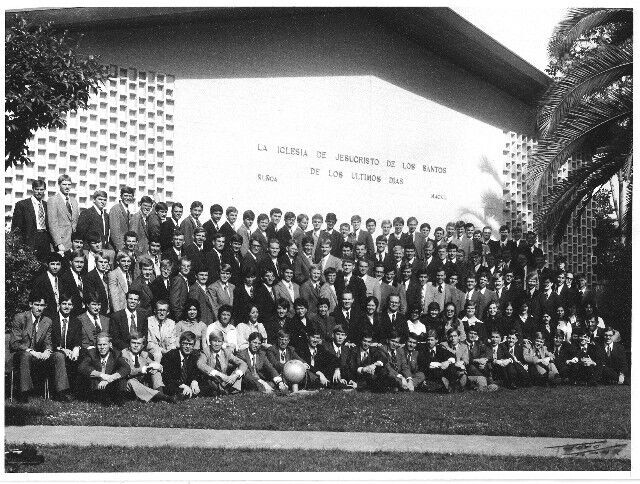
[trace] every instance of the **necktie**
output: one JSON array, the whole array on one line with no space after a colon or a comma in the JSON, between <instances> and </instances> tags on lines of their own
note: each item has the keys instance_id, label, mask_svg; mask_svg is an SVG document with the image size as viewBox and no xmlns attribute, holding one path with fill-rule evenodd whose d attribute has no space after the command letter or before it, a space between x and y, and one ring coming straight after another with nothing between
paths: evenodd
<instances>
[{"instance_id":1,"label":"necktie","mask_svg":"<svg viewBox=\"0 0 640 484\"><path fill-rule=\"evenodd\" d=\"M438 289L439 293L442 293L443 291L442 285L439 285Z\"/></svg>"},{"instance_id":2,"label":"necktie","mask_svg":"<svg viewBox=\"0 0 640 484\"><path fill-rule=\"evenodd\" d=\"M197 218L196 221L196 227L201 227L201 223Z\"/></svg>"},{"instance_id":3,"label":"necktie","mask_svg":"<svg viewBox=\"0 0 640 484\"><path fill-rule=\"evenodd\" d=\"M230 294L229 292L228 285L226 284L224 284L224 290L226 294L227 298L230 298Z\"/></svg>"},{"instance_id":4,"label":"necktie","mask_svg":"<svg viewBox=\"0 0 640 484\"><path fill-rule=\"evenodd\" d=\"M127 286L130 287L132 283L132 277L130 273L128 272L126 272L126 276Z\"/></svg>"},{"instance_id":5,"label":"necktie","mask_svg":"<svg viewBox=\"0 0 640 484\"><path fill-rule=\"evenodd\" d=\"M77 276L78 280L78 284L77 285L81 298L83 297L83 284L82 279L78 274Z\"/></svg>"},{"instance_id":6,"label":"necktie","mask_svg":"<svg viewBox=\"0 0 640 484\"><path fill-rule=\"evenodd\" d=\"M350 312L348 309L345 313L345 319L348 321L346 322L350 322Z\"/></svg>"},{"instance_id":7,"label":"necktie","mask_svg":"<svg viewBox=\"0 0 640 484\"><path fill-rule=\"evenodd\" d=\"M46 226L45 215L44 208L42 202L39 202L38 207L38 226L42 228L43 230Z\"/></svg>"},{"instance_id":8,"label":"necktie","mask_svg":"<svg viewBox=\"0 0 640 484\"><path fill-rule=\"evenodd\" d=\"M336 353L337 357L340 358L341 354L341 347L338 347Z\"/></svg>"},{"instance_id":9,"label":"necktie","mask_svg":"<svg viewBox=\"0 0 640 484\"><path fill-rule=\"evenodd\" d=\"M270 288L270 293L273 300L275 301L276 297L275 292L273 287Z\"/></svg>"},{"instance_id":10,"label":"necktie","mask_svg":"<svg viewBox=\"0 0 640 484\"><path fill-rule=\"evenodd\" d=\"M187 359L185 356L182 360L181 369L181 378L183 383L187 383L187 369L186 367Z\"/></svg>"},{"instance_id":11,"label":"necktie","mask_svg":"<svg viewBox=\"0 0 640 484\"><path fill-rule=\"evenodd\" d=\"M286 362L285 353L284 351L280 351L280 361L281 363L285 363Z\"/></svg>"},{"instance_id":12,"label":"necktie","mask_svg":"<svg viewBox=\"0 0 640 484\"><path fill-rule=\"evenodd\" d=\"M140 367L139 358L138 354L134 355L135 357L135 361L134 366L135 368L139 368Z\"/></svg>"},{"instance_id":13,"label":"necktie","mask_svg":"<svg viewBox=\"0 0 640 484\"><path fill-rule=\"evenodd\" d=\"M101 359L101 371L102 373L106 373L106 366L107 360L108 359L105 358Z\"/></svg>"},{"instance_id":14,"label":"necktie","mask_svg":"<svg viewBox=\"0 0 640 484\"><path fill-rule=\"evenodd\" d=\"M395 323L396 315L394 312L391 316L391 324L394 325Z\"/></svg>"},{"instance_id":15,"label":"necktie","mask_svg":"<svg viewBox=\"0 0 640 484\"><path fill-rule=\"evenodd\" d=\"M411 363L411 359L412 353L411 351L407 351L407 362L410 364Z\"/></svg>"},{"instance_id":16,"label":"necktie","mask_svg":"<svg viewBox=\"0 0 640 484\"><path fill-rule=\"evenodd\" d=\"M258 376L255 363L257 362L255 360L256 356L252 354L250 354L251 368L252 373L254 377L256 377Z\"/></svg>"},{"instance_id":17,"label":"necktie","mask_svg":"<svg viewBox=\"0 0 640 484\"><path fill-rule=\"evenodd\" d=\"M253 287L250 287L249 290L249 294L250 298L253 298Z\"/></svg>"},{"instance_id":18,"label":"necktie","mask_svg":"<svg viewBox=\"0 0 640 484\"><path fill-rule=\"evenodd\" d=\"M65 349L66 347L66 343L67 329L68 319L66 318L62 318L62 345Z\"/></svg>"},{"instance_id":19,"label":"necktie","mask_svg":"<svg viewBox=\"0 0 640 484\"><path fill-rule=\"evenodd\" d=\"M72 214L72 208L70 203L69 198L68 196L65 196L66 203L66 207L70 215Z\"/></svg>"},{"instance_id":20,"label":"necktie","mask_svg":"<svg viewBox=\"0 0 640 484\"><path fill-rule=\"evenodd\" d=\"M311 351L310 357L310 366L314 367L315 365L315 357L317 349L316 351L315 349Z\"/></svg>"},{"instance_id":21,"label":"necktie","mask_svg":"<svg viewBox=\"0 0 640 484\"><path fill-rule=\"evenodd\" d=\"M31 348L34 348L35 346L37 332L37 328L39 320L37 319L34 320L33 330L31 338Z\"/></svg>"},{"instance_id":22,"label":"necktie","mask_svg":"<svg viewBox=\"0 0 640 484\"><path fill-rule=\"evenodd\" d=\"M99 333L103 330L102 329L99 319L99 316L96 315L95 318L95 324L96 332Z\"/></svg>"},{"instance_id":23,"label":"necktie","mask_svg":"<svg viewBox=\"0 0 640 484\"><path fill-rule=\"evenodd\" d=\"M607 346L607 351L606 351L608 359L611 355L611 348L608 344Z\"/></svg>"},{"instance_id":24,"label":"necktie","mask_svg":"<svg viewBox=\"0 0 640 484\"><path fill-rule=\"evenodd\" d=\"M434 359L435 357L435 349L431 349L430 351L431 355L431 359Z\"/></svg>"},{"instance_id":25,"label":"necktie","mask_svg":"<svg viewBox=\"0 0 640 484\"><path fill-rule=\"evenodd\" d=\"M216 354L215 363L214 369L217 371L221 372L222 371L221 366L220 360L219 358L219 354Z\"/></svg>"},{"instance_id":26,"label":"necktie","mask_svg":"<svg viewBox=\"0 0 640 484\"><path fill-rule=\"evenodd\" d=\"M169 281L168 279L164 279L164 284L166 289L168 290L169 286Z\"/></svg>"},{"instance_id":27,"label":"necktie","mask_svg":"<svg viewBox=\"0 0 640 484\"><path fill-rule=\"evenodd\" d=\"M131 313L130 320L130 333L131 333L138 330L137 329L136 322L134 313Z\"/></svg>"}]
</instances>

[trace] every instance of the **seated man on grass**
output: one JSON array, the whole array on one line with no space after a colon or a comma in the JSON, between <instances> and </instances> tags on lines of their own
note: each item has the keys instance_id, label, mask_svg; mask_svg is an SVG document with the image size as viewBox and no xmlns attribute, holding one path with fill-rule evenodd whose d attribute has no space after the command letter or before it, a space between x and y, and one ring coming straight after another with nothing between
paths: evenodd
<instances>
[{"instance_id":1,"label":"seated man on grass","mask_svg":"<svg viewBox=\"0 0 640 484\"><path fill-rule=\"evenodd\" d=\"M452 328L447 331L447 342L441 345L449 354L446 360L441 362L440 366L444 372L443 381L446 390L450 392L455 391L463 392L467 382L467 368L469 364L469 354L468 347L460 342L460 336L457 329ZM467 335L473 329L473 325L467 329Z\"/></svg>"},{"instance_id":2,"label":"seated man on grass","mask_svg":"<svg viewBox=\"0 0 640 484\"><path fill-rule=\"evenodd\" d=\"M580 383L590 386L597 386L601 376L602 370L600 353L595 344L590 343L590 334L582 328L578 327L574 333L578 340L578 344L575 351L575 356L566 362L569 368L569 379L573 385Z\"/></svg>"},{"instance_id":3,"label":"seated man on grass","mask_svg":"<svg viewBox=\"0 0 640 484\"><path fill-rule=\"evenodd\" d=\"M354 381L350 377L349 369L350 353L354 350L345 344L347 333L341 325L335 325L333 329L331 342L325 344L328 356L323 373L330 379L330 388L344 390L353 390L356 386Z\"/></svg>"},{"instance_id":4,"label":"seated man on grass","mask_svg":"<svg viewBox=\"0 0 640 484\"><path fill-rule=\"evenodd\" d=\"M393 328L387 335L386 345L380 347L385 352L384 383L385 389L390 389L396 392L400 390L407 391L414 391L414 384L401 341L400 332Z\"/></svg>"},{"instance_id":5,"label":"seated man on grass","mask_svg":"<svg viewBox=\"0 0 640 484\"><path fill-rule=\"evenodd\" d=\"M180 335L179 342L179 347L172 349L163 355L161 361L163 369L163 380L165 384L165 393L171 396L175 395L177 400L182 400L197 397L200 393L200 388L198 380L200 374L197 368L197 364L199 357L199 351L195 350L196 335L190 331L185 331Z\"/></svg>"},{"instance_id":6,"label":"seated man on grass","mask_svg":"<svg viewBox=\"0 0 640 484\"><path fill-rule=\"evenodd\" d=\"M553 352L549 351L545 345L546 341L546 333L539 331L534 334L534 344L525 348L523 355L525 360L529 365L529 373L532 383L536 385L556 385L559 374L554 362L555 358Z\"/></svg>"},{"instance_id":7,"label":"seated man on grass","mask_svg":"<svg viewBox=\"0 0 640 484\"><path fill-rule=\"evenodd\" d=\"M330 357L329 353L322 344L322 330L318 327L312 325L307 332L307 344L300 349L300 355L307 367L305 388L309 389L322 388L327 388L330 384L330 379L331 375L325 373Z\"/></svg>"},{"instance_id":8,"label":"seated man on grass","mask_svg":"<svg viewBox=\"0 0 640 484\"><path fill-rule=\"evenodd\" d=\"M297 360L304 363L303 359L298 355L294 347L289 345L290 341L290 333L285 329L280 329L277 334L277 344L270 347L265 351L268 359L272 366L291 390L296 393L299 389L299 383L293 383L287 380L283 374L284 367L287 362L293 360ZM305 378L300 384L304 387L307 383Z\"/></svg>"},{"instance_id":9,"label":"seated man on grass","mask_svg":"<svg viewBox=\"0 0 640 484\"><path fill-rule=\"evenodd\" d=\"M249 391L258 391L271 394L276 387L283 392L288 391L288 387L271 364L265 353L262 349L263 337L258 331L254 331L247 337L248 347L238 352L238 356L246 363L248 367L243 379L243 389Z\"/></svg>"},{"instance_id":10,"label":"seated man on grass","mask_svg":"<svg viewBox=\"0 0 640 484\"><path fill-rule=\"evenodd\" d=\"M574 345L567 341L563 330L557 329L554 338L554 343L553 352L555 365L558 371L560 381L563 383L568 383L569 379L569 368L568 361L573 359L576 353L576 349Z\"/></svg>"},{"instance_id":11,"label":"seated man on grass","mask_svg":"<svg viewBox=\"0 0 640 484\"><path fill-rule=\"evenodd\" d=\"M467 367L467 376L469 381L473 383L478 391L494 391L498 389L497 385L493 382L491 374L491 349L481 341L479 340L478 329L476 326L470 326L467 336L466 344L468 348L469 356L469 364Z\"/></svg>"},{"instance_id":12,"label":"seated man on grass","mask_svg":"<svg viewBox=\"0 0 640 484\"><path fill-rule=\"evenodd\" d=\"M96 347L86 351L79 365L78 372L84 379L84 385L89 391L89 398L100 402L106 405L113 403L119 406L123 404L127 386L127 378L130 372L128 364L112 346L109 334L101 331L96 338Z\"/></svg>"},{"instance_id":13,"label":"seated man on grass","mask_svg":"<svg viewBox=\"0 0 640 484\"><path fill-rule=\"evenodd\" d=\"M502 343L498 349L497 358L493 359L493 366L496 371L497 377L502 380L507 388L511 389L515 389L519 387L526 387L530 385L528 370L528 366L525 361L523 351L523 346L518 341L518 334L516 330L512 329L507 336L506 343ZM492 342L495 342L494 338L492 338ZM495 338L496 332L493 332Z\"/></svg>"},{"instance_id":14,"label":"seated man on grass","mask_svg":"<svg viewBox=\"0 0 640 484\"><path fill-rule=\"evenodd\" d=\"M386 357L383 351L378 348L371 345L373 341L373 335L369 332L363 332L358 346L352 349L350 353L349 370L350 380L355 380L357 390L370 390L376 392L384 392L386 387L386 379L388 372L385 368Z\"/></svg>"},{"instance_id":15,"label":"seated man on grass","mask_svg":"<svg viewBox=\"0 0 640 484\"><path fill-rule=\"evenodd\" d=\"M404 348L404 351L407 362L407 364L413 384L414 390L424 389L423 385L426 377L424 371L425 362L424 351L418 349L418 342L421 341L421 336L417 335L416 333L410 332L407 337Z\"/></svg>"},{"instance_id":16,"label":"seated man on grass","mask_svg":"<svg viewBox=\"0 0 640 484\"><path fill-rule=\"evenodd\" d=\"M163 368L161 364L152 360L149 353L143 349L145 345L145 339L143 335L136 330L130 332L129 348L122 349L122 358L129 364L130 372L127 380L127 390L140 400L145 402L154 401L164 401L175 402L175 399L164 394L164 385L162 379L162 372Z\"/></svg>"},{"instance_id":17,"label":"seated man on grass","mask_svg":"<svg viewBox=\"0 0 640 484\"><path fill-rule=\"evenodd\" d=\"M247 370L247 365L243 360L234 355L231 349L227 348L223 348L224 342L224 336L219 332L214 330L209 336L209 352L200 354L197 364L197 368L205 375L202 386L202 391L203 395L212 396L224 395L237 393L241 391L242 378Z\"/></svg>"}]
</instances>

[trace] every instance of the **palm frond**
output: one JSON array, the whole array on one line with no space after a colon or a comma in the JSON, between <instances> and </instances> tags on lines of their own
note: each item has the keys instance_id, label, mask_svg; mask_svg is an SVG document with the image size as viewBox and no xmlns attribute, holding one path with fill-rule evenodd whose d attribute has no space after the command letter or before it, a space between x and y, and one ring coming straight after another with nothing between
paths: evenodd
<instances>
[{"instance_id":1,"label":"palm frond","mask_svg":"<svg viewBox=\"0 0 640 484\"><path fill-rule=\"evenodd\" d=\"M632 44L628 42L621 46L607 45L593 52L570 69L561 80L551 85L539 103L538 130L541 136L553 131L570 109L584 98L602 90L615 81L633 73L633 55Z\"/></svg>"},{"instance_id":2,"label":"palm frond","mask_svg":"<svg viewBox=\"0 0 640 484\"><path fill-rule=\"evenodd\" d=\"M549 55L553 58L559 59L569 52L577 39L596 28L608 24L615 22L621 22L627 24L632 24L633 20L633 10L629 8L607 9L581 8L583 9L570 9L565 17L555 28L549 42L548 49Z\"/></svg>"},{"instance_id":3,"label":"palm frond","mask_svg":"<svg viewBox=\"0 0 640 484\"><path fill-rule=\"evenodd\" d=\"M596 189L608 181L623 166L625 157L615 154L615 150L597 156L590 162L573 171L567 179L553 188L545 203L536 216L534 222L538 231L545 237L551 235L556 246L561 240L567 227L575 211L575 217L579 218L582 212L588 205Z\"/></svg>"},{"instance_id":4,"label":"palm frond","mask_svg":"<svg viewBox=\"0 0 640 484\"><path fill-rule=\"evenodd\" d=\"M530 186L534 191L539 191L541 181L544 173L553 173L573 154L580 150L588 142L592 142L595 137L606 137L607 133L616 131L611 129L615 123L629 120L633 114L632 92L629 87L625 87L615 92L607 92L606 95L583 100L568 113L554 131L541 138L536 147L529 163L527 177Z\"/></svg>"},{"instance_id":5,"label":"palm frond","mask_svg":"<svg viewBox=\"0 0 640 484\"><path fill-rule=\"evenodd\" d=\"M626 187L626 192L622 195L626 197L626 208L621 215L620 221L620 229L621 233L626 235L627 237L631 237L632 221L632 209L633 187L632 183L628 183Z\"/></svg>"}]
</instances>

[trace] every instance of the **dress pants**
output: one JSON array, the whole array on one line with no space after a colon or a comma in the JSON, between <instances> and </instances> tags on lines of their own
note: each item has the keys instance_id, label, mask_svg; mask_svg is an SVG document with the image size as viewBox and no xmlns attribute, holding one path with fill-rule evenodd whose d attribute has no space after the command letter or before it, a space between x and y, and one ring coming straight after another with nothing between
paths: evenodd
<instances>
[{"instance_id":1,"label":"dress pants","mask_svg":"<svg viewBox=\"0 0 640 484\"><path fill-rule=\"evenodd\" d=\"M65 362L65 356L59 352L53 352L47 360L40 360L25 351L19 351L14 354L14 363L18 368L19 387L21 392L27 392L33 390L33 385L32 372L40 377L45 376L53 370L54 389L56 393L60 393L69 389L69 384Z\"/></svg>"}]
</instances>

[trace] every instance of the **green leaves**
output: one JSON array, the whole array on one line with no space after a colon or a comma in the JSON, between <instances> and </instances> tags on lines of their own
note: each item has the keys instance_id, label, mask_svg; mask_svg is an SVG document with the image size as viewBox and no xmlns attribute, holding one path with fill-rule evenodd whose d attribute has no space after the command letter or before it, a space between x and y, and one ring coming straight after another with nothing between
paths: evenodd
<instances>
[{"instance_id":1,"label":"green leaves","mask_svg":"<svg viewBox=\"0 0 640 484\"><path fill-rule=\"evenodd\" d=\"M16 21L7 30L5 40L5 167L31 161L27 155L27 143L37 129L48 127L64 127L66 123L64 117L68 111L87 108L89 96L97 91L107 78L107 68L98 63L96 58L83 56L78 53L77 39L72 38L67 31L60 31L50 24L44 25L28 25L24 18L16 17Z\"/></svg>"}]
</instances>

